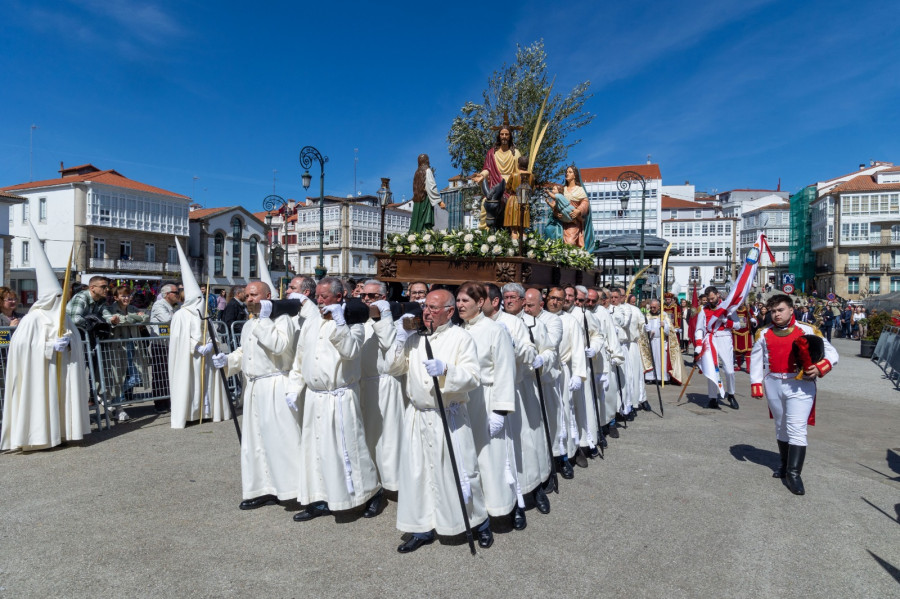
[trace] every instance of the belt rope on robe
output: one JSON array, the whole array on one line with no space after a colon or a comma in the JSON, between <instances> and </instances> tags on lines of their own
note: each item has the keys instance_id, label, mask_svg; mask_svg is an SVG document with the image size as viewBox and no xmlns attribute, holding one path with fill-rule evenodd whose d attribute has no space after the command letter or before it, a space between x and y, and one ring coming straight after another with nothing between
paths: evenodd
<instances>
[{"instance_id":1,"label":"belt rope on robe","mask_svg":"<svg viewBox=\"0 0 900 599\"><path fill-rule=\"evenodd\" d=\"M336 399L336 410L340 427L342 451L342 456L344 467L346 488L350 494L354 494L354 486L352 480L352 468L347 447L345 434L343 408L343 399L345 392L351 390L347 387L340 387L334 390L319 390L308 387L309 390L315 393L326 394L330 395Z\"/></svg>"},{"instance_id":2,"label":"belt rope on robe","mask_svg":"<svg viewBox=\"0 0 900 599\"><path fill-rule=\"evenodd\" d=\"M269 373L253 376L248 376L248 383L252 383L257 381L263 379L279 376L287 376L289 373L289 371L274 371Z\"/></svg>"},{"instance_id":3,"label":"belt rope on robe","mask_svg":"<svg viewBox=\"0 0 900 599\"><path fill-rule=\"evenodd\" d=\"M240 426L237 420L237 414L235 404L236 401L228 387L227 382L227 378L223 369L217 369L221 377L228 401L229 410L234 424L239 442L240 444L242 442L242 438ZM220 353L219 351L217 339L215 334L210 336L210 340L213 346L213 355Z\"/></svg>"},{"instance_id":4,"label":"belt rope on robe","mask_svg":"<svg viewBox=\"0 0 900 599\"><path fill-rule=\"evenodd\" d=\"M517 468L513 468L512 464L516 463L513 443L508 431L508 418L504 419L503 431L506 454L505 476L506 482L514 488L516 495L518 508L524 509L525 505L518 476Z\"/></svg>"},{"instance_id":5,"label":"belt rope on robe","mask_svg":"<svg viewBox=\"0 0 900 599\"><path fill-rule=\"evenodd\" d=\"M602 425L600 421L599 399L597 394L595 378L596 378L593 362L593 358L587 358L590 372L591 386L594 401L598 435L598 443L600 450L600 455L603 460L604 456L603 443L604 438L602 430ZM585 308L582 308L583 312L583 322L586 344L589 338L589 331Z\"/></svg>"},{"instance_id":6,"label":"belt rope on robe","mask_svg":"<svg viewBox=\"0 0 900 599\"><path fill-rule=\"evenodd\" d=\"M467 539L472 555L476 555L474 539L468 515L467 504L464 496L453 444L453 438L451 434L440 388L437 376L432 376L434 391L442 422L447 448L456 485L464 522ZM423 339L428 360L434 360L432 348L428 338L429 330L424 328L418 332Z\"/></svg>"},{"instance_id":7,"label":"belt rope on robe","mask_svg":"<svg viewBox=\"0 0 900 599\"><path fill-rule=\"evenodd\" d=\"M543 426L545 431L546 440L549 453L550 469L550 479L552 486L552 490L558 492L558 480L556 471L555 460L552 451L552 443L546 406L541 379L541 368L534 369L539 401L542 413ZM535 322L532 326L526 326L528 330L530 339L533 344L535 342L532 329L536 324L536 319L532 317Z\"/></svg>"}]
</instances>

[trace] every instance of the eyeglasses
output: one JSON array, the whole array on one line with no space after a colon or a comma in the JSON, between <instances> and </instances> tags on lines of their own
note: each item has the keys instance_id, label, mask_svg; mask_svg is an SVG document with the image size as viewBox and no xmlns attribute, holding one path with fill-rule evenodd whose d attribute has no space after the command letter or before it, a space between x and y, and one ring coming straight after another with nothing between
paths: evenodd
<instances>
[{"instance_id":1,"label":"eyeglasses","mask_svg":"<svg viewBox=\"0 0 900 599\"><path fill-rule=\"evenodd\" d=\"M584 303L585 301L585 299L583 298L577 298L573 301L575 301L575 303Z\"/></svg>"},{"instance_id":2,"label":"eyeglasses","mask_svg":"<svg viewBox=\"0 0 900 599\"><path fill-rule=\"evenodd\" d=\"M548 296L548 301L552 300L553 301L564 301L565 298L561 296Z\"/></svg>"},{"instance_id":3,"label":"eyeglasses","mask_svg":"<svg viewBox=\"0 0 900 599\"><path fill-rule=\"evenodd\" d=\"M384 294L376 293L362 293L361 292L360 297L364 299L376 299L384 296L382 295Z\"/></svg>"},{"instance_id":4,"label":"eyeglasses","mask_svg":"<svg viewBox=\"0 0 900 599\"><path fill-rule=\"evenodd\" d=\"M432 313L436 313L442 310L451 308L454 306L426 306L428 305L424 306L423 311L431 312Z\"/></svg>"}]
</instances>

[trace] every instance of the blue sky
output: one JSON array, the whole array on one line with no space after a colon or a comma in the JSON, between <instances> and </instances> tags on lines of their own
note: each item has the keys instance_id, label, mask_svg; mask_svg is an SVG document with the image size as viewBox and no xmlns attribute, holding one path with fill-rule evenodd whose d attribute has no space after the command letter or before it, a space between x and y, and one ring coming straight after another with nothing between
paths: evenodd
<instances>
[{"instance_id":1,"label":"blue sky","mask_svg":"<svg viewBox=\"0 0 900 599\"><path fill-rule=\"evenodd\" d=\"M557 91L569 91L578 81L591 81L593 123L579 132L582 142L568 156L583 168L658 161L667 185L691 181L702 191L776 187L793 192L810 183L854 170L859 163L875 159L900 163L900 41L896 31L900 8L896 1L777 2L768 0L465 3L279 2L92 0L52 2L5 0L5 32L0 45L0 186L29 181L29 134L34 123L33 179L55 178L60 160L69 166L89 162L146 183L193 197L206 207L240 204L256 212L272 189L284 197L304 198L297 155L302 146L313 145L326 155L326 194L345 196L354 192L354 148L358 148L357 190L374 194L384 176L390 177L396 198L409 196L418 153L429 153L440 183L453 175L445 141L451 123L465 101L479 101L490 73L514 59L516 47L543 38Z\"/></svg>"}]
</instances>

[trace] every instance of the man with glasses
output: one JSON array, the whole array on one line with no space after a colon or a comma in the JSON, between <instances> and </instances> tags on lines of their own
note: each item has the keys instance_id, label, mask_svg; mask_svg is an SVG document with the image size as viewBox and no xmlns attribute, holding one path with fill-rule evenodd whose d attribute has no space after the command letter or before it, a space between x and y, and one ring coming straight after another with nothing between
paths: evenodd
<instances>
[{"instance_id":1,"label":"man with glasses","mask_svg":"<svg viewBox=\"0 0 900 599\"><path fill-rule=\"evenodd\" d=\"M105 306L109 285L108 279L102 276L94 276L89 281L88 288L75 294L66 306L66 314L77 327L84 328L88 325L88 316L94 316L101 320L103 307ZM119 324L119 318L116 314L109 322L113 325Z\"/></svg>"},{"instance_id":2,"label":"man with glasses","mask_svg":"<svg viewBox=\"0 0 900 599\"><path fill-rule=\"evenodd\" d=\"M573 479L574 471L569 460L569 449L567 441L566 413L563 406L563 395L561 371L559 359L559 349L563 331L559 316L544 308L545 303L541 294L537 289L528 289L525 294L524 312L544 324L546 331L545 343L538 345L538 353L532 367L542 369L542 380L553 447L553 454L557 462L557 470L564 479ZM564 296L562 290L549 294L546 301L560 307Z\"/></svg>"},{"instance_id":3,"label":"man with glasses","mask_svg":"<svg viewBox=\"0 0 900 599\"><path fill-rule=\"evenodd\" d=\"M605 423L601 427L602 432L606 437L619 438L615 425L615 417L619 400L619 390L617 373L625 360L624 350L620 344L618 334L609 309L609 292L605 289L601 291L590 287L587 291L585 302L586 306L594 306L591 310L599 325L600 334L603 340L601 352L595 364L596 385L600 401L600 422ZM596 368L597 363L600 367Z\"/></svg>"},{"instance_id":4,"label":"man with glasses","mask_svg":"<svg viewBox=\"0 0 900 599\"><path fill-rule=\"evenodd\" d=\"M361 351L361 363L360 400L367 445L376 465L382 487L391 492L399 492L399 474L404 402L401 380L387 373L386 354L394 348L398 336L387 297L387 286L379 280L371 279L362 283L361 299L370 309L370 317L364 324L365 335Z\"/></svg>"},{"instance_id":5,"label":"man with glasses","mask_svg":"<svg viewBox=\"0 0 900 599\"><path fill-rule=\"evenodd\" d=\"M484 548L493 542L486 510L473 435L466 405L469 399L468 393L480 385L480 367L474 342L469 333L450 322L455 310L455 297L447 290L436 290L427 294L423 310L423 322L430 331L429 342L433 352L432 360L427 357L424 337L414 331L404 342L399 339L389 359L389 373L395 376L406 375L406 390L409 401L403 421L404 440L400 466L400 486L403 490L398 499L397 528L413 535L398 547L399 553L408 553L434 541L435 533L451 537L465 532L456 482L450 462L434 388L435 376L439 385L448 423L468 518L472 527L478 529L479 543Z\"/></svg>"},{"instance_id":6,"label":"man with glasses","mask_svg":"<svg viewBox=\"0 0 900 599\"><path fill-rule=\"evenodd\" d=\"M373 517L378 514L382 493L375 466L367 447L359 402L359 384L361 376L361 349L365 336L364 325L349 323L345 315L345 289L342 281L335 277L324 277L316 287L316 300L319 310L313 311L306 318L300 334L298 347L290 376L291 384L289 391L298 394L303 393L303 409L300 454L301 471L299 482L298 502L307 507L294 515L294 521L303 522L328 514L333 510L347 510L366 504L365 517Z\"/></svg>"},{"instance_id":7,"label":"man with glasses","mask_svg":"<svg viewBox=\"0 0 900 599\"><path fill-rule=\"evenodd\" d=\"M420 281L409 283L408 292L410 301L422 303L424 302L429 289L427 284Z\"/></svg>"},{"instance_id":8,"label":"man with glasses","mask_svg":"<svg viewBox=\"0 0 900 599\"><path fill-rule=\"evenodd\" d=\"M155 399L154 403L157 414L170 410L170 390L168 376L168 340L157 339L150 342L152 383L151 393L153 397L166 399ZM150 325L151 333L156 337L160 337L160 324L169 324L183 292L183 286L172 284L166 284L161 288L157 299L151 308Z\"/></svg>"}]
</instances>

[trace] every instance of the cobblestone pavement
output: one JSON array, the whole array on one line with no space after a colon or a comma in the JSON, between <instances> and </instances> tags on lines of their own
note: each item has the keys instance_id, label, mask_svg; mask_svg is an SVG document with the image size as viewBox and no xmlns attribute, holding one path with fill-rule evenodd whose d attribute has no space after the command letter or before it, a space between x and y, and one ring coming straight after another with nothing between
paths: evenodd
<instances>
[{"instance_id":1,"label":"cobblestone pavement","mask_svg":"<svg viewBox=\"0 0 900 599\"><path fill-rule=\"evenodd\" d=\"M359 512L295 524L296 503L240 512L239 448L231 422L170 430L168 417L153 414L152 406L129 408L133 421L92 435L85 441L47 452L0 455L0 597L187 597L258 597L529 596L582 597L615 594L631 597L877 597L900 596L900 441L897 427L900 395L871 362L855 357L859 342L835 340L842 361L820 385L817 413L803 476L808 495L795 498L770 472L778 460L773 428L764 402L750 399L748 375L737 373L740 409L705 410L705 380L697 373L681 404L678 386L664 388L665 418L643 412L608 449L605 460L594 460L551 497L552 512L544 517L530 509L525 531L512 531L506 522L495 522L496 544L472 557L461 538L447 539L408 555L397 554L396 505L392 500L378 519L362 519ZM656 389L647 387L651 404L657 409Z\"/></svg>"}]
</instances>

